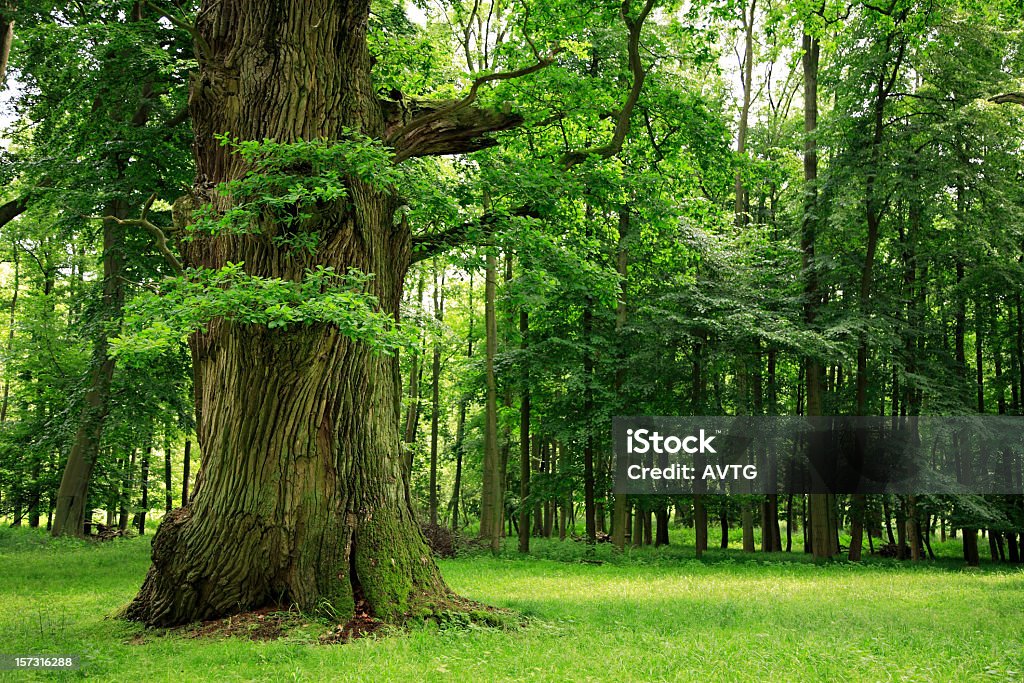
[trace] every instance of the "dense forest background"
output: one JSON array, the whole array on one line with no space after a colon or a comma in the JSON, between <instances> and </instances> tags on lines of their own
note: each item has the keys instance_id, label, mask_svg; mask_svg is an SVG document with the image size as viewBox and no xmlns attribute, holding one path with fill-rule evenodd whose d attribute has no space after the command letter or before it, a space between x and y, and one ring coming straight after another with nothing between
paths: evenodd
<instances>
[{"instance_id":1,"label":"dense forest background","mask_svg":"<svg viewBox=\"0 0 1024 683\"><path fill-rule=\"evenodd\" d=\"M492 138L440 157L410 146L385 170L374 146L356 149L363 173L385 177L404 198L396 218L413 231L413 267L406 280L399 330L364 316L350 326L400 356L404 452L411 498L430 539L442 544L448 528L497 548L509 536L526 552L533 537L583 538L618 545L669 544L673 521L694 528L698 556L717 525L723 548L738 537L743 548L860 557L864 548L914 559L925 558L932 535L962 534L966 562L977 565L979 530L993 560L1020 562L1024 504L1020 497L863 496L614 497L610 423L612 415L1024 415L1024 9L1019 2L770 0L676 3L448 0L408 4L383 0L372 5L368 35L376 93L398 111L443 98L490 107ZM175 2L36 3L5 4L0 19L10 123L6 129L0 214L2 382L0 405L0 513L10 525L44 526L56 533L146 532L146 520L187 504L201 452L195 437L195 389L186 339L219 315L271 330L323 319L265 281L229 298L179 286L184 235L172 222L172 208L195 180L188 110L189 74L207 46L193 26L198 8ZM331 196L331 184L284 183L234 189L272 197L282 217ZM285 156L328 163L331 152L309 140L307 146L248 148L266 177L282 170Z\"/></svg>"}]
</instances>

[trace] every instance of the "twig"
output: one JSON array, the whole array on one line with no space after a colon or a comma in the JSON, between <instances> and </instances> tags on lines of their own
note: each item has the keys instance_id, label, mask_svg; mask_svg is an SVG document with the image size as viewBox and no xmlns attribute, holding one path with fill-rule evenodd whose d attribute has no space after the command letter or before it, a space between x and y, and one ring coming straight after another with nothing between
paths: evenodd
<instances>
[{"instance_id":1,"label":"twig","mask_svg":"<svg viewBox=\"0 0 1024 683\"><path fill-rule=\"evenodd\" d=\"M112 215L104 216L84 216L85 218L94 220L111 221L127 226L141 227L148 232L154 239L154 245L177 275L182 273L184 269L182 264L169 248L166 235L161 228L149 221L147 217L150 209L156 198L156 193L150 195L144 204L138 219L122 219Z\"/></svg>"},{"instance_id":2,"label":"twig","mask_svg":"<svg viewBox=\"0 0 1024 683\"><path fill-rule=\"evenodd\" d=\"M195 24L186 21L176 16L156 5L150 0L143 0L143 4L151 8L169 21L175 26L184 30L191 35L196 45L198 56L207 57L211 56L211 49L209 44L206 40L199 32Z\"/></svg>"}]
</instances>

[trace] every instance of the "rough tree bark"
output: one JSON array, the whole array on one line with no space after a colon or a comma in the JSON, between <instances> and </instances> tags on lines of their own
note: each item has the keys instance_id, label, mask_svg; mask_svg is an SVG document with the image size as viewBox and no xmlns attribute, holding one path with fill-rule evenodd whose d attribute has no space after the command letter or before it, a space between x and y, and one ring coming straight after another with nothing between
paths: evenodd
<instances>
[{"instance_id":1,"label":"rough tree bark","mask_svg":"<svg viewBox=\"0 0 1024 683\"><path fill-rule=\"evenodd\" d=\"M313 325L275 330L217 320L189 339L198 386L198 440L203 455L190 505L166 516L153 542L153 564L138 595L125 610L126 617L153 625L179 624L280 603L311 609L326 605L344 620L361 598L376 616L396 621L419 601L448 593L406 499L400 428L400 379L397 358L345 337L330 325ZM196 184L193 195L176 203L176 222L186 222L194 205L208 201L221 210L231 200L212 191L213 184L242 176L246 164L213 137L225 132L243 140L340 139L346 127L393 145L398 160L416 155L473 151L491 143L480 135L519 124L519 117L474 109L467 100L429 107L398 107L377 98L370 76L371 62L366 43L370 0L206 0L198 16L199 72L193 76L189 104L195 131ZM241 261L250 275L300 280L305 269L322 264L342 273L352 267L375 275L370 287L384 311L397 318L404 277L413 257L413 239L405 222L393 220L401 198L353 178L347 180L349 198L318 213L320 243L314 255L301 258L265 233L203 237L180 245L184 265L216 268Z\"/></svg>"}]
</instances>

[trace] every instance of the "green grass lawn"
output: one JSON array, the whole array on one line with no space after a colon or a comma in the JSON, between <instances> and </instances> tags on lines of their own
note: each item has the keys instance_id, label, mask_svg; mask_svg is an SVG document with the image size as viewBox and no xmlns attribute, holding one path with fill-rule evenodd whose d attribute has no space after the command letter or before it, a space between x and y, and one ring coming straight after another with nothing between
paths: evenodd
<instances>
[{"instance_id":1,"label":"green grass lawn","mask_svg":"<svg viewBox=\"0 0 1024 683\"><path fill-rule=\"evenodd\" d=\"M193 638L157 633L105 617L132 598L148 566L149 537L97 544L66 540L52 542L40 532L0 528L0 654L81 654L83 665L79 672L54 674L0 673L7 681L52 677L131 681L411 681L454 680L463 683L497 680L601 681L863 680L868 681L1024 681L1024 570L988 565L980 571L962 571L955 558L917 566L875 559L860 567L840 562L818 566L797 555L746 556L734 550L712 552L697 562L690 547L646 548L615 557L606 544L594 552L603 564L581 563L587 550L581 543L536 542L538 556L522 558L510 551L499 557L475 556L440 562L449 585L462 595L493 605L515 609L528 617L525 627L512 631L480 627L423 628L363 639L342 645L319 645L315 640L325 625L314 622L274 641L255 642L242 638ZM958 546L952 542L940 550L952 558Z\"/></svg>"}]
</instances>

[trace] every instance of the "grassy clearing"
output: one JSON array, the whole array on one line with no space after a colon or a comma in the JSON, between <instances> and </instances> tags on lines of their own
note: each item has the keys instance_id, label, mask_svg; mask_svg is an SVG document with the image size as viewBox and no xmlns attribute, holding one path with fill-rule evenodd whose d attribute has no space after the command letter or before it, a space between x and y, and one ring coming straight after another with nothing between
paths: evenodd
<instances>
[{"instance_id":1,"label":"grassy clearing","mask_svg":"<svg viewBox=\"0 0 1024 683\"><path fill-rule=\"evenodd\" d=\"M327 625L304 621L279 640L258 643L243 638L193 639L144 631L136 626L103 618L132 597L148 566L148 539L120 540L98 545L74 541L52 542L39 532L0 528L0 653L81 654L84 668L57 677L134 681L250 680L355 681L373 680L728 681L740 680L1019 681L1024 678L1024 570L993 566L963 572L955 559L914 566L876 559L859 568L845 563L818 565L781 554L750 559L733 550L712 552L698 563L689 547L645 548L616 557L606 545L590 555L582 543L537 542L537 556L475 556L440 562L447 581L461 595L527 614L529 626L512 632L474 626L432 627L329 646L315 644ZM6 673L9 680L43 678L44 674ZM955 558L956 544L940 549ZM603 564L581 563L579 559L604 560Z\"/></svg>"}]
</instances>

